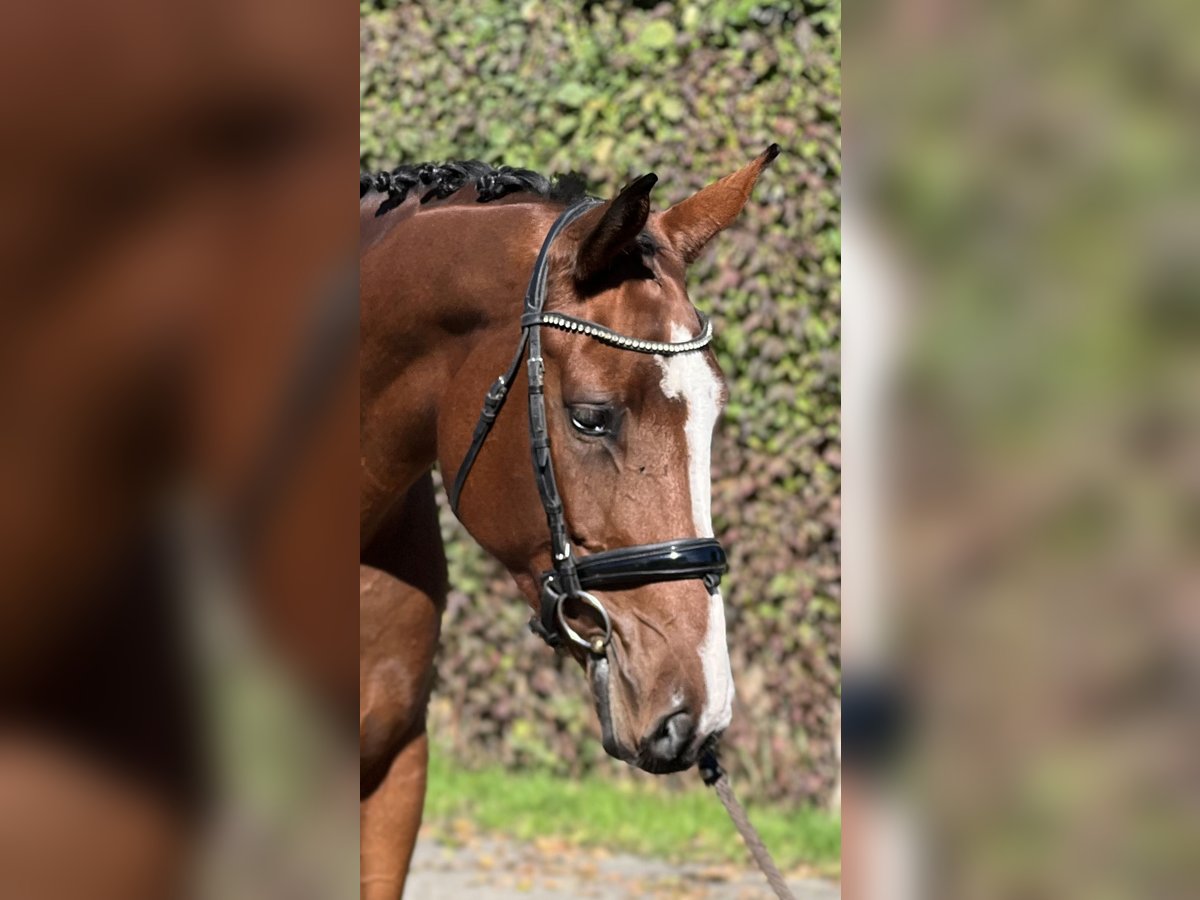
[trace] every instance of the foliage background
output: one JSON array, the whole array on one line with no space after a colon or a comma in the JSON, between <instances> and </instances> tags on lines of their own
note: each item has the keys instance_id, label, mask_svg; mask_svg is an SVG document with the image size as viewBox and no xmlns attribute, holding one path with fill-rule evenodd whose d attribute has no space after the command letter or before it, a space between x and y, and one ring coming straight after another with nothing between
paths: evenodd
<instances>
[{"instance_id":1,"label":"foliage background","mask_svg":"<svg viewBox=\"0 0 1200 900\"><path fill-rule=\"evenodd\" d=\"M685 4L574 3L432 0L418 4L379 2L361 5L361 166L368 171L415 161L476 158L553 173L580 171L595 194L608 195L642 172L658 172L657 201L661 209L742 165L774 140L785 150L763 177L740 221L719 237L689 273L689 292L716 323L716 350L730 383L731 399L714 444L714 523L732 558L725 591L738 700L723 755L742 792L756 799L828 802L835 787L840 670L839 623L840 0L779 4L724 0L695 0ZM583 679L574 664L555 659L524 627L528 613L507 576L478 550L444 509L443 522L455 590L450 597L430 729L466 765L490 762L576 774L596 768L639 775L604 756Z\"/></svg>"}]
</instances>

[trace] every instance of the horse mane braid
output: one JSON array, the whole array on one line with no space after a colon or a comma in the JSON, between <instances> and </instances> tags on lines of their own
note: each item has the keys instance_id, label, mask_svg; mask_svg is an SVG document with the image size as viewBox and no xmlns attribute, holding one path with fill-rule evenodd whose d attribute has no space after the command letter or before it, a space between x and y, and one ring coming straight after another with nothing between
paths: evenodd
<instances>
[{"instance_id":1,"label":"horse mane braid","mask_svg":"<svg viewBox=\"0 0 1200 900\"><path fill-rule=\"evenodd\" d=\"M549 179L531 170L506 166L495 167L477 160L402 165L391 170L360 174L360 200L371 191L388 195L375 214L379 216L402 204L414 189L420 192L420 203L450 197L471 181L477 190L476 202L484 203L518 192L527 192L552 202L566 205L586 196L586 182L575 172Z\"/></svg>"}]
</instances>

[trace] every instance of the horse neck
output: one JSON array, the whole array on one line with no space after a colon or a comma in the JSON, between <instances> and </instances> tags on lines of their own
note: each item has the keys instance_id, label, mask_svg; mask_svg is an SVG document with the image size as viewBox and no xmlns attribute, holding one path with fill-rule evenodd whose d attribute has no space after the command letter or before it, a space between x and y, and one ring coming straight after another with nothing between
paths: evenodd
<instances>
[{"instance_id":1,"label":"horse neck","mask_svg":"<svg viewBox=\"0 0 1200 900\"><path fill-rule=\"evenodd\" d=\"M359 247L360 256L396 222L388 215L377 215L377 212L387 198L386 194L371 192L360 199L360 225L359 234L360 238Z\"/></svg>"},{"instance_id":2,"label":"horse neck","mask_svg":"<svg viewBox=\"0 0 1200 900\"><path fill-rule=\"evenodd\" d=\"M481 341L515 343L523 295L541 241L558 211L545 203L515 200L483 204L445 203L424 208L412 199L378 219L393 217L363 248L360 256L361 414L363 425L363 464L377 492L406 487L435 461L437 415L445 390Z\"/></svg>"}]
</instances>

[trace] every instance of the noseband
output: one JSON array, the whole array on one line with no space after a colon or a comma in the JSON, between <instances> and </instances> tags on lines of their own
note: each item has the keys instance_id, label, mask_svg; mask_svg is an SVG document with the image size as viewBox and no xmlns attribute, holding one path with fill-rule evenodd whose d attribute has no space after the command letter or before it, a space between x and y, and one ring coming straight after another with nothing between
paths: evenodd
<instances>
[{"instance_id":1,"label":"noseband","mask_svg":"<svg viewBox=\"0 0 1200 900\"><path fill-rule=\"evenodd\" d=\"M603 655L612 635L612 623L607 610L589 590L625 590L657 582L702 579L710 593L715 593L722 575L729 568L720 542L712 538L687 538L611 550L577 557L572 549L563 506L554 475L544 397L544 367L541 351L541 328L545 326L580 334L623 350L665 356L701 351L712 339L712 324L697 310L702 332L694 338L679 342L658 342L627 337L599 324L545 309L549 248L558 234L585 212L603 202L589 197L564 211L552 225L540 248L526 293L521 323L521 336L511 364L489 389L470 445L449 492L450 505L457 515L461 490L503 404L528 347L527 373L530 440L535 477L550 532L553 569L541 575L540 613L532 618L529 627L553 648L561 643L561 635L598 656ZM603 634L589 641L578 634L567 622L563 604L572 598L595 610L603 625Z\"/></svg>"}]
</instances>

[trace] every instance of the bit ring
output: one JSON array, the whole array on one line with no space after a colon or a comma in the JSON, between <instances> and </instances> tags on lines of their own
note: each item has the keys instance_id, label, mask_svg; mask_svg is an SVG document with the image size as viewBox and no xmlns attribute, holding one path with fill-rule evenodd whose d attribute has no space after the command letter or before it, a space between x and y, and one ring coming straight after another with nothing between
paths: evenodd
<instances>
[{"instance_id":1,"label":"bit ring","mask_svg":"<svg viewBox=\"0 0 1200 900\"><path fill-rule=\"evenodd\" d=\"M612 637L612 622L606 609L596 597L589 592L581 590L575 593L565 593L558 596L555 607L555 614L562 631L571 642L598 656L603 654ZM586 639L573 629L567 621L563 609L564 602L573 595L599 614L603 624L604 632L602 636L597 636L590 640Z\"/></svg>"}]
</instances>

